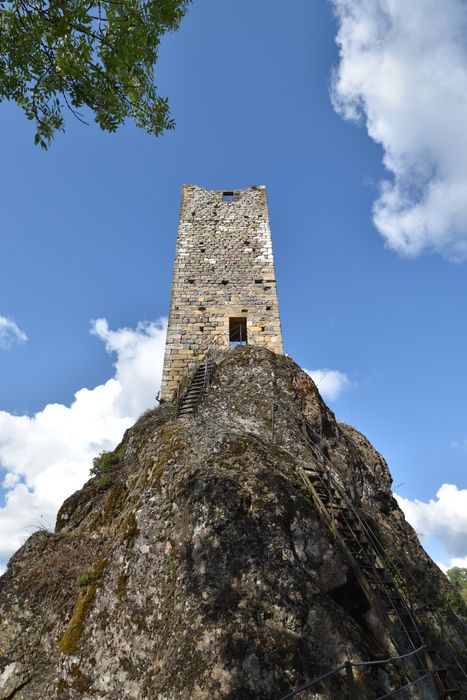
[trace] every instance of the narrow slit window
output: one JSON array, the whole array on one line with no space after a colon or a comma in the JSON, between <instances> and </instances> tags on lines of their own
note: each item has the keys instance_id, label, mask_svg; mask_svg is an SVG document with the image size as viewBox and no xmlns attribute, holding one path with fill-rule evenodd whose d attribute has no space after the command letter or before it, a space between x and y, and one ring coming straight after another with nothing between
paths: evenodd
<instances>
[{"instance_id":1,"label":"narrow slit window","mask_svg":"<svg viewBox=\"0 0 467 700\"><path fill-rule=\"evenodd\" d=\"M244 317L239 318L237 317L229 318L229 345L234 346L247 344L247 319Z\"/></svg>"},{"instance_id":2,"label":"narrow slit window","mask_svg":"<svg viewBox=\"0 0 467 700\"><path fill-rule=\"evenodd\" d=\"M226 202L233 202L234 200L234 192L232 191L224 191L223 194L223 201Z\"/></svg>"}]
</instances>

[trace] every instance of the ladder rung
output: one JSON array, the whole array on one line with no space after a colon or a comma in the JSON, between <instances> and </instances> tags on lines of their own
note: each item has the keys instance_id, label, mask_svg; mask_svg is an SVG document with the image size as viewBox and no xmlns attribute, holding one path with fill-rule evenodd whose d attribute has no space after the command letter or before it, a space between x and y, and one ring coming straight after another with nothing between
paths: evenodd
<instances>
[{"instance_id":1,"label":"ladder rung","mask_svg":"<svg viewBox=\"0 0 467 700\"><path fill-rule=\"evenodd\" d=\"M460 689L458 688L449 688L441 690L442 697L443 696L453 694L458 694L460 693Z\"/></svg>"}]
</instances>

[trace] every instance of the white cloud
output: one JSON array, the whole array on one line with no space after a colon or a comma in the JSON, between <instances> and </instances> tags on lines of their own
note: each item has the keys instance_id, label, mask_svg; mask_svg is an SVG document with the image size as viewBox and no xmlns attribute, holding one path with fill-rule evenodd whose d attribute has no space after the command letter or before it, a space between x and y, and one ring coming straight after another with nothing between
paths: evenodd
<instances>
[{"instance_id":1,"label":"white cloud","mask_svg":"<svg viewBox=\"0 0 467 700\"><path fill-rule=\"evenodd\" d=\"M160 384L165 343L165 321L138 324L136 329L123 328L112 332L103 318L92 323L92 332L105 342L108 353L116 353L115 375L105 383L92 389L83 388L77 391L71 405L49 404L41 411L31 416L17 416L0 410L0 464L7 471L2 485L6 492L6 503L0 510L0 566L20 546L30 528L41 521L53 524L58 507L69 494L80 487L88 477L93 457L101 451L111 449L118 443L125 431L145 409L155 405L155 394Z\"/></svg>"},{"instance_id":2,"label":"white cloud","mask_svg":"<svg viewBox=\"0 0 467 700\"><path fill-rule=\"evenodd\" d=\"M15 343L23 343L27 341L27 336L17 325L13 320L4 316L0 316L0 349L8 349Z\"/></svg>"},{"instance_id":3,"label":"white cloud","mask_svg":"<svg viewBox=\"0 0 467 700\"><path fill-rule=\"evenodd\" d=\"M355 386L349 379L346 374L338 370L324 369L317 369L315 370L305 370L314 381L323 397L324 398L331 401L338 399L342 392Z\"/></svg>"},{"instance_id":4,"label":"white cloud","mask_svg":"<svg viewBox=\"0 0 467 700\"><path fill-rule=\"evenodd\" d=\"M381 183L381 190L373 210L374 223L389 246L403 255L414 256L424 251L440 253L449 259L460 260L467 258L467 143L465 135L467 119L467 4L464 0L337 0L332 0L339 25L337 41L340 51L340 62L333 76L332 95L334 107L345 119L364 122L370 137L384 148L384 164L393 177Z\"/></svg>"},{"instance_id":5,"label":"white cloud","mask_svg":"<svg viewBox=\"0 0 467 700\"><path fill-rule=\"evenodd\" d=\"M449 568L454 567L467 568L467 556L463 556L465 557L455 557L451 559L449 566Z\"/></svg>"},{"instance_id":6,"label":"white cloud","mask_svg":"<svg viewBox=\"0 0 467 700\"><path fill-rule=\"evenodd\" d=\"M436 493L436 498L425 502L417 499L412 500L396 495L395 496L407 519L414 528L422 541L433 536L445 549L449 558L449 563L443 563L444 567L459 566L467 566L467 489L459 489L455 484L443 484Z\"/></svg>"}]
</instances>

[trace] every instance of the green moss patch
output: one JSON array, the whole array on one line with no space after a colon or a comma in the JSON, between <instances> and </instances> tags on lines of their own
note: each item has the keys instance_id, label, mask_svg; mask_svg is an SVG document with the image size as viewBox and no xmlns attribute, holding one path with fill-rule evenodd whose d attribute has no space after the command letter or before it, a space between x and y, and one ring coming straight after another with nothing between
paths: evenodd
<instances>
[{"instance_id":1,"label":"green moss patch","mask_svg":"<svg viewBox=\"0 0 467 700\"><path fill-rule=\"evenodd\" d=\"M131 541L133 539L139 534L139 530L137 525L137 521L134 512L130 512L125 521L123 527L123 536L127 541Z\"/></svg>"},{"instance_id":2,"label":"green moss patch","mask_svg":"<svg viewBox=\"0 0 467 700\"><path fill-rule=\"evenodd\" d=\"M84 693L88 691L91 685L91 680L88 676L83 673L77 664L73 664L70 670L70 674L73 680L73 688L81 693Z\"/></svg>"},{"instance_id":3,"label":"green moss patch","mask_svg":"<svg viewBox=\"0 0 467 700\"><path fill-rule=\"evenodd\" d=\"M116 589L119 600L123 600L126 595L127 587L128 585L129 575L124 573L119 573L117 580L117 589Z\"/></svg>"},{"instance_id":4,"label":"green moss patch","mask_svg":"<svg viewBox=\"0 0 467 700\"><path fill-rule=\"evenodd\" d=\"M73 610L72 615L63 636L58 645L59 650L63 653L70 655L76 653L79 647L79 643L83 633L84 629L85 620L94 600L97 588L101 578L108 564L107 559L102 559L95 567L91 573L86 575L89 579L89 582L84 584Z\"/></svg>"},{"instance_id":5,"label":"green moss patch","mask_svg":"<svg viewBox=\"0 0 467 700\"><path fill-rule=\"evenodd\" d=\"M147 470L145 480L147 486L158 484L161 480L166 468L171 461L176 457L176 453L187 446L180 437L180 430L179 426L171 425L163 427L160 431L158 437L158 444L160 447L157 457L153 465Z\"/></svg>"}]
</instances>

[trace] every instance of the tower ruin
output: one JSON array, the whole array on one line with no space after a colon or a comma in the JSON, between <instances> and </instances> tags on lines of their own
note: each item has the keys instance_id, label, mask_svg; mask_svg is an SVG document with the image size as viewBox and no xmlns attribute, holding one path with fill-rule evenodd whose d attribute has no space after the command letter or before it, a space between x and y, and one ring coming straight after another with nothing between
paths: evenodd
<instances>
[{"instance_id":1,"label":"tower ruin","mask_svg":"<svg viewBox=\"0 0 467 700\"><path fill-rule=\"evenodd\" d=\"M162 382L160 396L162 400L170 400L191 360L199 356L213 342L223 345L253 344L266 347L277 353L283 353L282 340L266 193L265 186L253 186L247 189L229 191L205 189L195 185L184 185L182 195Z\"/></svg>"}]
</instances>

